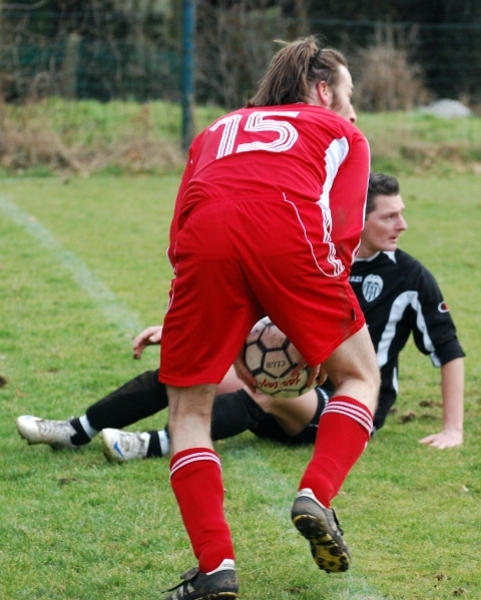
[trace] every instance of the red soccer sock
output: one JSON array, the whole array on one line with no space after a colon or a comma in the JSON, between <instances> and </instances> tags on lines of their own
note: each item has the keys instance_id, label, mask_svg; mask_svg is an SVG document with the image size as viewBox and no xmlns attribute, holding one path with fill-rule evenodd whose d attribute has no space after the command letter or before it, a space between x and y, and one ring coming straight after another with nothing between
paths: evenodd
<instances>
[{"instance_id":1,"label":"red soccer sock","mask_svg":"<svg viewBox=\"0 0 481 600\"><path fill-rule=\"evenodd\" d=\"M370 438L372 427L372 415L369 409L355 399L345 396L336 396L331 399L321 416L317 433L313 456L305 472L298 489L310 488L318 500L326 507L330 507L331 500L336 496L348 474L364 450Z\"/></svg>"},{"instance_id":2,"label":"red soccer sock","mask_svg":"<svg viewBox=\"0 0 481 600\"><path fill-rule=\"evenodd\" d=\"M207 573L216 569L224 559L234 559L234 551L230 531L224 516L223 506L224 492L222 479L220 458L214 451L206 448L194 448L179 452L173 456L170 464L171 474L171 484L178 503L185 527L189 536L195 555L199 562L200 572Z\"/></svg>"}]
</instances>

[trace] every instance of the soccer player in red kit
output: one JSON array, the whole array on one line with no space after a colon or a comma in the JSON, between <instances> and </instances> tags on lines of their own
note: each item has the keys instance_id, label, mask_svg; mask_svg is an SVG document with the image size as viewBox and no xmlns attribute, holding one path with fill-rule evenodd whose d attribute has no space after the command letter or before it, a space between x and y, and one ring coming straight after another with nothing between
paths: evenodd
<instances>
[{"instance_id":1,"label":"soccer player in red kit","mask_svg":"<svg viewBox=\"0 0 481 600\"><path fill-rule=\"evenodd\" d=\"M315 563L328 573L348 570L351 558L330 504L369 440L379 387L379 374L374 351L359 304L347 279L358 248L363 224L370 160L368 142L354 125L356 115L351 103L352 81L343 55L333 49L321 48L313 35L287 45L276 54L249 106L223 116L198 135L191 145L171 224L169 256L175 271L162 335L160 380L167 385L171 447L171 484L199 566L181 576L184 580L166 600L238 597L232 537L224 515L221 464L210 439L211 410L217 385L235 360L239 376L252 388L256 384L238 356L248 332L257 320L267 314L300 351L310 368L310 383L319 376L321 365L337 388L322 416L313 456L302 477L291 513L293 523L310 544Z\"/></svg>"}]
</instances>

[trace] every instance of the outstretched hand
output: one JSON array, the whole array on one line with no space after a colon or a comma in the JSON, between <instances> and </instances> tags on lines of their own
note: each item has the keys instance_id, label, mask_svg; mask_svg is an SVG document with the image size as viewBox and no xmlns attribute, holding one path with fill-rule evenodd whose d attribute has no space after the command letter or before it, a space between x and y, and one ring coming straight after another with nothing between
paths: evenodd
<instances>
[{"instance_id":1,"label":"outstretched hand","mask_svg":"<svg viewBox=\"0 0 481 600\"><path fill-rule=\"evenodd\" d=\"M133 342L133 355L134 359L140 359L142 355L143 351L147 346L160 344L162 332L162 326L150 326L144 330L136 336Z\"/></svg>"},{"instance_id":2,"label":"outstretched hand","mask_svg":"<svg viewBox=\"0 0 481 600\"><path fill-rule=\"evenodd\" d=\"M419 442L441 450L448 448L456 447L462 445L463 441L463 435L462 431L452 430L443 430L442 432L435 434L430 435L418 441Z\"/></svg>"}]
</instances>

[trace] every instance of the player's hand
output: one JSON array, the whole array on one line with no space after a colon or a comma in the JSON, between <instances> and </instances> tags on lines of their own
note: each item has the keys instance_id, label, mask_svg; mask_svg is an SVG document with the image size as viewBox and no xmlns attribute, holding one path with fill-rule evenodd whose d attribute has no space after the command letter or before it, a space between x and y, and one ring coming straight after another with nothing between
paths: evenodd
<instances>
[{"instance_id":1,"label":"player's hand","mask_svg":"<svg viewBox=\"0 0 481 600\"><path fill-rule=\"evenodd\" d=\"M317 379L316 386L320 386L323 385L328 377L327 371L325 369L322 364L321 364L319 372Z\"/></svg>"},{"instance_id":2,"label":"player's hand","mask_svg":"<svg viewBox=\"0 0 481 600\"><path fill-rule=\"evenodd\" d=\"M456 430L443 430L442 432L435 434L430 435L418 441L419 442L441 450L448 448L456 447L462 445L463 441L463 432Z\"/></svg>"},{"instance_id":3,"label":"player's hand","mask_svg":"<svg viewBox=\"0 0 481 600\"><path fill-rule=\"evenodd\" d=\"M247 387L252 393L255 393L257 388L257 383L255 378L250 371L246 365L244 361L242 351L237 357L234 362L233 366L237 376Z\"/></svg>"},{"instance_id":4,"label":"player's hand","mask_svg":"<svg viewBox=\"0 0 481 600\"><path fill-rule=\"evenodd\" d=\"M313 366L309 366L308 370L309 374L306 384L307 389L308 389L315 385L318 385L318 381L321 374L321 370L322 366L321 364Z\"/></svg>"},{"instance_id":5,"label":"player's hand","mask_svg":"<svg viewBox=\"0 0 481 600\"><path fill-rule=\"evenodd\" d=\"M321 364L314 366L308 366L308 371L309 375L308 379L306 383L306 388L310 389L311 387L323 384L327 378L327 373ZM297 375L308 365L304 360L301 360L292 371L292 375Z\"/></svg>"},{"instance_id":6,"label":"player's hand","mask_svg":"<svg viewBox=\"0 0 481 600\"><path fill-rule=\"evenodd\" d=\"M143 351L147 346L160 344L162 332L162 326L150 326L144 330L136 336L133 342L133 355L134 359L140 359L142 355Z\"/></svg>"}]
</instances>

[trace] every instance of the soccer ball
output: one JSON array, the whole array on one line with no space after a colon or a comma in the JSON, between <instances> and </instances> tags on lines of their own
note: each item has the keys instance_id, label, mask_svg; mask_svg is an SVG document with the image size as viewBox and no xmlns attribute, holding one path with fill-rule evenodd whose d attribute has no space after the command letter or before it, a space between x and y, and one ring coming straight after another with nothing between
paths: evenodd
<instances>
[{"instance_id":1,"label":"soccer ball","mask_svg":"<svg viewBox=\"0 0 481 600\"><path fill-rule=\"evenodd\" d=\"M245 363L257 381L257 389L262 392L278 398L294 398L309 391L314 385L308 388L307 383L309 372L306 366L296 376L291 373L302 358L299 352L289 340L272 322L267 316L256 323L256 324L248 335L243 350Z\"/></svg>"}]
</instances>

